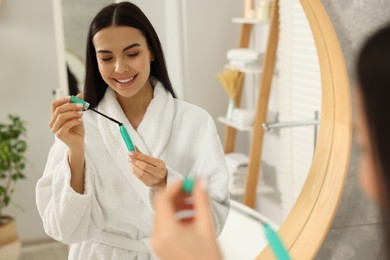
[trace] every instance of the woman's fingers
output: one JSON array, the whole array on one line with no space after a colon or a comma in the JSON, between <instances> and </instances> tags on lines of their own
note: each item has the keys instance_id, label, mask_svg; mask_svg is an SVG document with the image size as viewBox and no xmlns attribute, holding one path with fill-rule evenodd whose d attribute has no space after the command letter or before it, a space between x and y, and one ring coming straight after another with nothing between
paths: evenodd
<instances>
[{"instance_id":1,"label":"woman's fingers","mask_svg":"<svg viewBox=\"0 0 390 260\"><path fill-rule=\"evenodd\" d=\"M65 97L57 99L52 102L51 110L52 116L57 108L58 107L63 105L67 103L69 103L70 99L69 95L68 97Z\"/></svg>"},{"instance_id":2,"label":"woman's fingers","mask_svg":"<svg viewBox=\"0 0 390 260\"><path fill-rule=\"evenodd\" d=\"M142 153L140 152L137 146L137 152L129 152L129 160L132 164L133 170L138 178L145 183L148 187L165 187L166 183L167 171L166 167L165 162L161 160Z\"/></svg>"},{"instance_id":3,"label":"woman's fingers","mask_svg":"<svg viewBox=\"0 0 390 260\"><path fill-rule=\"evenodd\" d=\"M51 128L53 133L55 133L64 126L67 122L72 121L76 121L80 123L82 116L82 111L80 114L79 111L72 110L70 111L64 112L59 114L54 122L51 123Z\"/></svg>"},{"instance_id":4,"label":"woman's fingers","mask_svg":"<svg viewBox=\"0 0 390 260\"><path fill-rule=\"evenodd\" d=\"M79 93L75 96L78 98L82 99L83 100L84 99L83 94L84 93Z\"/></svg>"},{"instance_id":5,"label":"woman's fingers","mask_svg":"<svg viewBox=\"0 0 390 260\"><path fill-rule=\"evenodd\" d=\"M199 229L206 233L214 232L214 227L213 223L211 207L209 197L207 191L207 180L205 177L201 177L201 178L197 180L193 193L194 208L196 212L195 222Z\"/></svg>"},{"instance_id":6,"label":"woman's fingers","mask_svg":"<svg viewBox=\"0 0 390 260\"><path fill-rule=\"evenodd\" d=\"M137 165L133 164L132 165L133 173L147 186L151 187L160 181L156 178L151 174L138 167Z\"/></svg>"},{"instance_id":7,"label":"woman's fingers","mask_svg":"<svg viewBox=\"0 0 390 260\"><path fill-rule=\"evenodd\" d=\"M132 159L132 165L133 165L137 166L140 170L151 175L156 178L160 179L165 178L166 174L166 170L165 166L163 167L157 167L150 164L144 161L139 160L135 159Z\"/></svg>"},{"instance_id":8,"label":"woman's fingers","mask_svg":"<svg viewBox=\"0 0 390 260\"><path fill-rule=\"evenodd\" d=\"M74 111L82 111L83 109L82 104L70 103L64 103L63 105L55 107L54 113L52 110L52 114L51 119L49 123L49 125L52 129L52 127L56 122L59 116L60 115L67 112ZM54 105L51 107L54 108ZM75 116L77 116L76 113Z\"/></svg>"},{"instance_id":9,"label":"woman's fingers","mask_svg":"<svg viewBox=\"0 0 390 260\"><path fill-rule=\"evenodd\" d=\"M175 210L174 201L181 189L182 181L177 181L172 184L169 189L163 192L158 194L154 197L155 213L152 240L153 247L156 251L161 252L166 249L166 245L168 244L174 243L174 239L177 235L177 229L180 224L177 219L175 214ZM182 235L180 231L180 235Z\"/></svg>"},{"instance_id":10,"label":"woman's fingers","mask_svg":"<svg viewBox=\"0 0 390 260\"><path fill-rule=\"evenodd\" d=\"M49 126L54 134L66 144L70 147L76 148L79 147L83 140L84 132L82 121L82 117L84 110L82 104L74 103L70 103L70 96L65 98L61 98L53 101L51 109L52 114L50 119Z\"/></svg>"},{"instance_id":11,"label":"woman's fingers","mask_svg":"<svg viewBox=\"0 0 390 260\"><path fill-rule=\"evenodd\" d=\"M62 127L58 129L58 130L54 132L57 138L62 139L67 136L71 128L72 128L82 123L81 122L81 121L77 119L72 119L74 120L68 121L62 125Z\"/></svg>"},{"instance_id":12,"label":"woman's fingers","mask_svg":"<svg viewBox=\"0 0 390 260\"><path fill-rule=\"evenodd\" d=\"M137 160L145 162L157 168L165 168L165 164L164 161L160 160L160 159L149 156L140 152L137 147L137 152L132 152L131 156L129 153L129 158L130 156L133 160Z\"/></svg>"},{"instance_id":13,"label":"woman's fingers","mask_svg":"<svg viewBox=\"0 0 390 260\"><path fill-rule=\"evenodd\" d=\"M156 214L162 217L160 219L162 223L167 222L164 220L177 221L175 214L174 202L176 197L179 193L181 191L182 181L176 181L169 186L171 187L162 193L158 194L155 198L155 204ZM159 221L157 217L155 221Z\"/></svg>"}]
</instances>

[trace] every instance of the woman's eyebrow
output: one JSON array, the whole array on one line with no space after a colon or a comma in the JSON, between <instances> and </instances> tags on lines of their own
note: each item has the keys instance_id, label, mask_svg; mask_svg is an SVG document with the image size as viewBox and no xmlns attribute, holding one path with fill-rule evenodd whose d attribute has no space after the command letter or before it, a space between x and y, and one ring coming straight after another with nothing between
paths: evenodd
<instances>
[{"instance_id":1,"label":"woman's eyebrow","mask_svg":"<svg viewBox=\"0 0 390 260\"><path fill-rule=\"evenodd\" d=\"M123 51L124 52L132 48L136 47L141 46L139 43L135 43L133 44L132 44L124 48Z\"/></svg>"},{"instance_id":2,"label":"woman's eyebrow","mask_svg":"<svg viewBox=\"0 0 390 260\"><path fill-rule=\"evenodd\" d=\"M124 48L123 51L124 52L132 48L140 46L142 46L138 43L133 43L135 44L132 44ZM98 50L97 53L112 53L111 51L107 50Z\"/></svg>"}]
</instances>

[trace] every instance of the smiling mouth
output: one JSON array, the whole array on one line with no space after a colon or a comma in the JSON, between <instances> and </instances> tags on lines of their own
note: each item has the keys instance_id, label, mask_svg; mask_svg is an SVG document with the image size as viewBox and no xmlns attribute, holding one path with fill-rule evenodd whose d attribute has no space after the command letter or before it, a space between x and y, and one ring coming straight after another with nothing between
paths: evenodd
<instances>
[{"instance_id":1,"label":"smiling mouth","mask_svg":"<svg viewBox=\"0 0 390 260\"><path fill-rule=\"evenodd\" d=\"M133 81L137 76L137 75L134 76L130 78L124 79L113 79L120 84L127 84Z\"/></svg>"}]
</instances>

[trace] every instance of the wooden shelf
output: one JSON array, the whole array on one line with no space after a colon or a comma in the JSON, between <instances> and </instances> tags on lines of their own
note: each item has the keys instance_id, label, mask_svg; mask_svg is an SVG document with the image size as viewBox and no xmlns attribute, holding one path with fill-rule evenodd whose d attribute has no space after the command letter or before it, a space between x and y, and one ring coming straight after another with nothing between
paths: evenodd
<instances>
[{"instance_id":1,"label":"wooden shelf","mask_svg":"<svg viewBox=\"0 0 390 260\"><path fill-rule=\"evenodd\" d=\"M235 129L242 131L252 131L253 127L239 125L234 122L230 120L225 117L218 117L217 120L222 123L226 125L234 128Z\"/></svg>"},{"instance_id":2,"label":"wooden shelf","mask_svg":"<svg viewBox=\"0 0 390 260\"><path fill-rule=\"evenodd\" d=\"M254 25L257 24L264 25L268 25L269 23L269 21L266 21L258 19L253 19L245 18L235 17L237 18L232 18L232 22L238 24L250 24Z\"/></svg>"},{"instance_id":3,"label":"wooden shelf","mask_svg":"<svg viewBox=\"0 0 390 260\"><path fill-rule=\"evenodd\" d=\"M260 64L258 68L243 68L239 66L229 65L231 64L226 64L225 67L228 67L236 69L243 73L248 74L260 74L262 67L261 69L261 65Z\"/></svg>"},{"instance_id":4,"label":"wooden shelf","mask_svg":"<svg viewBox=\"0 0 390 260\"><path fill-rule=\"evenodd\" d=\"M256 194L270 194L275 192L274 188L270 186L268 186L264 184L264 185L259 186L256 192L258 193Z\"/></svg>"},{"instance_id":5,"label":"wooden shelf","mask_svg":"<svg viewBox=\"0 0 390 260\"><path fill-rule=\"evenodd\" d=\"M270 187L272 186L261 185L257 187L256 194L270 194L274 193L274 188ZM245 191L245 188L244 188L241 190L237 188L236 190L229 190L230 194L234 196L243 195L244 195Z\"/></svg>"}]
</instances>

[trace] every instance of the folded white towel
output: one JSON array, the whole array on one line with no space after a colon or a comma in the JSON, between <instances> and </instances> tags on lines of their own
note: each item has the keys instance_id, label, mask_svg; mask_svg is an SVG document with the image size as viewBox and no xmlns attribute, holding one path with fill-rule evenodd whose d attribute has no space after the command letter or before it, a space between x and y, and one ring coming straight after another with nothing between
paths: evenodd
<instances>
[{"instance_id":1,"label":"folded white towel","mask_svg":"<svg viewBox=\"0 0 390 260\"><path fill-rule=\"evenodd\" d=\"M228 170L230 175L229 182L229 192L233 195L240 195L244 193L246 183L246 179L248 168L249 158L247 155L240 153L227 153L229 154L225 154L226 164L227 162Z\"/></svg>"},{"instance_id":2,"label":"folded white towel","mask_svg":"<svg viewBox=\"0 0 390 260\"><path fill-rule=\"evenodd\" d=\"M256 64L254 63L250 64L246 64L236 63L236 61L230 61L229 64L230 68L237 69L241 71L248 70L255 70L260 72L261 68L261 64L260 63Z\"/></svg>"},{"instance_id":3,"label":"folded white towel","mask_svg":"<svg viewBox=\"0 0 390 260\"><path fill-rule=\"evenodd\" d=\"M229 153L224 155L225 157L230 175L229 183L228 188L231 195L243 195L245 191L248 172L249 157L247 155L240 153ZM258 187L265 187L266 186L263 181L259 177L258 183ZM263 192L258 188L257 191L258 193Z\"/></svg>"},{"instance_id":4,"label":"folded white towel","mask_svg":"<svg viewBox=\"0 0 390 260\"><path fill-rule=\"evenodd\" d=\"M232 121L237 124L244 127L251 127L253 124L254 119L255 115L255 110L251 109L234 108L232 116Z\"/></svg>"},{"instance_id":5,"label":"folded white towel","mask_svg":"<svg viewBox=\"0 0 390 260\"><path fill-rule=\"evenodd\" d=\"M227 59L230 60L256 60L260 59L261 55L258 51L252 49L246 48L239 48L235 49L232 49L228 51L227 52Z\"/></svg>"},{"instance_id":6,"label":"folded white towel","mask_svg":"<svg viewBox=\"0 0 390 260\"><path fill-rule=\"evenodd\" d=\"M253 66L259 67L261 65L261 61L259 60L230 60L229 63L229 65L239 67L255 67Z\"/></svg>"},{"instance_id":7,"label":"folded white towel","mask_svg":"<svg viewBox=\"0 0 390 260\"><path fill-rule=\"evenodd\" d=\"M229 154L225 154L225 157L228 168L228 170L231 174L231 175L235 173L239 169L245 168L247 167L249 162L249 158L247 155L240 153L227 153Z\"/></svg>"}]
</instances>

